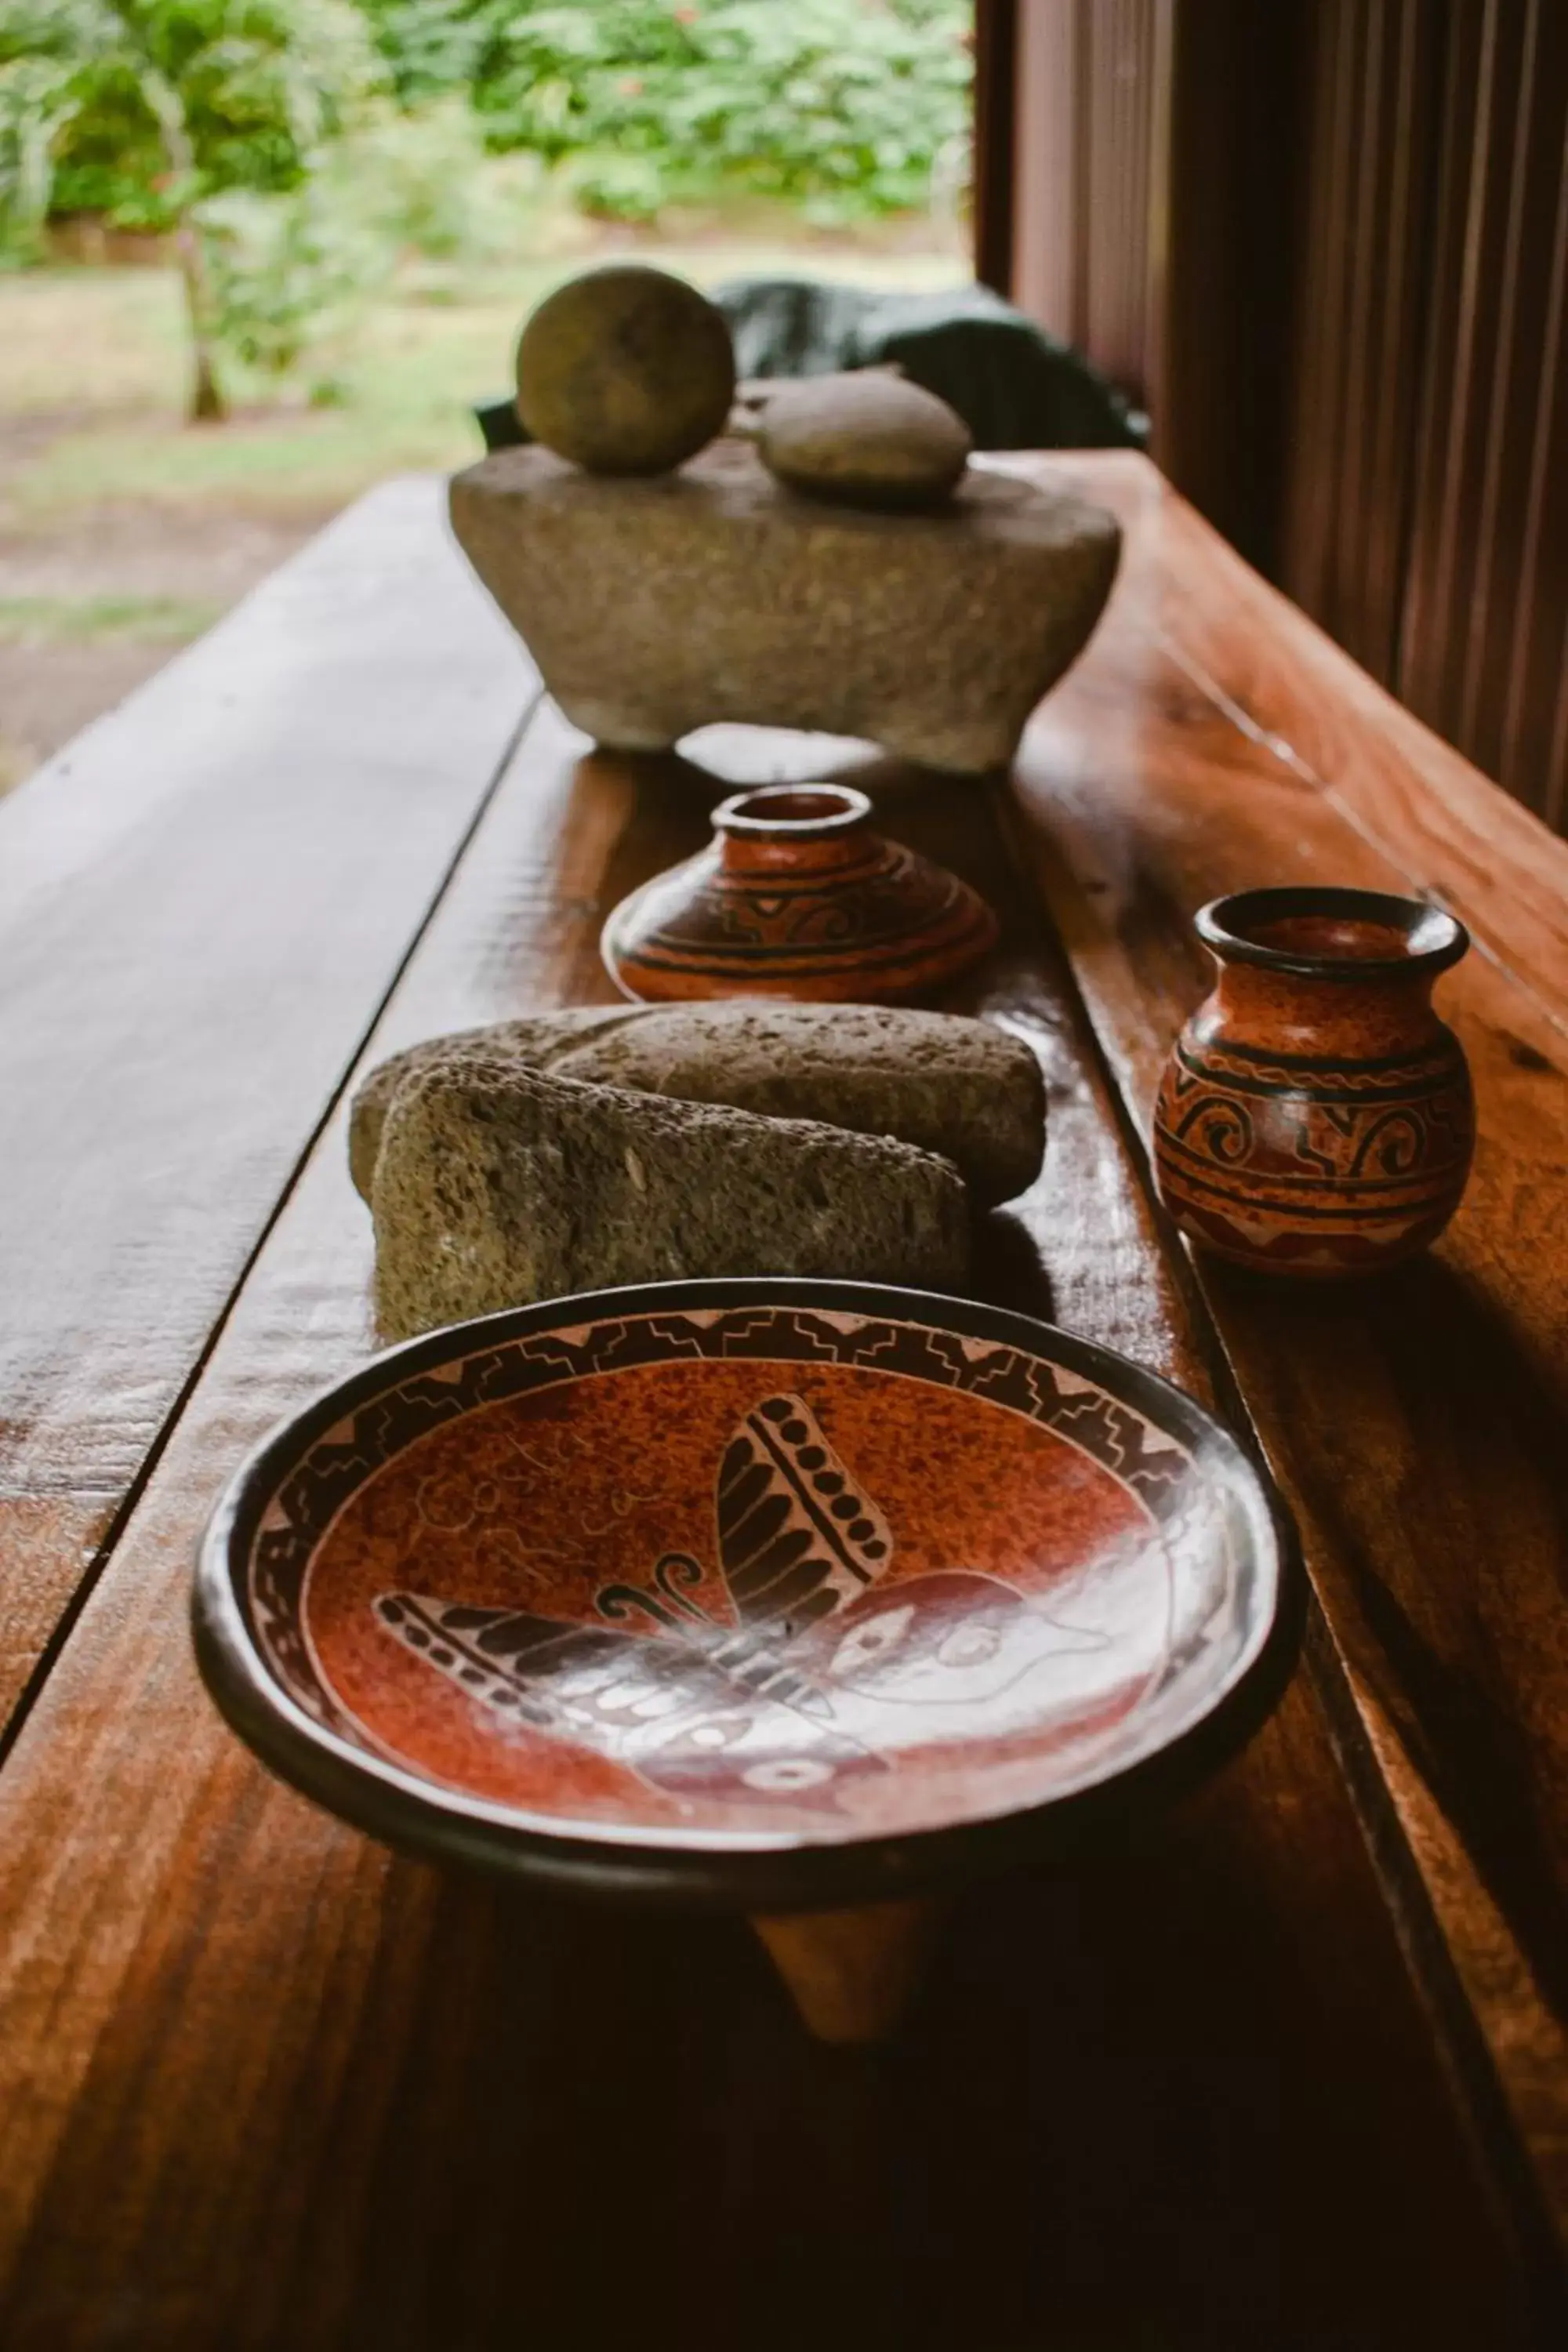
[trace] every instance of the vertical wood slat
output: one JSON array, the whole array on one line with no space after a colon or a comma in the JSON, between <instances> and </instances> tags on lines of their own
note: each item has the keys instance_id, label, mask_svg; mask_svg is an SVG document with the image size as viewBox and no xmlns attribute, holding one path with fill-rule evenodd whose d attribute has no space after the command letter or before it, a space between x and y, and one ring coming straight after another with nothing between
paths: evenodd
<instances>
[{"instance_id":1,"label":"vertical wood slat","mask_svg":"<svg viewBox=\"0 0 1568 2352\"><path fill-rule=\"evenodd\" d=\"M1109 376L1142 400L1154 371L1154 323L1150 297L1151 168L1153 115L1156 0L1020 0L1016 31L1016 191L1013 297L1032 317L1086 352Z\"/></svg>"},{"instance_id":2,"label":"vertical wood slat","mask_svg":"<svg viewBox=\"0 0 1568 2352\"><path fill-rule=\"evenodd\" d=\"M1020 0L975 0L972 189L974 272L977 281L1006 295L1013 280L1016 208L1013 198L1016 155L1016 92Z\"/></svg>"},{"instance_id":3,"label":"vertical wood slat","mask_svg":"<svg viewBox=\"0 0 1568 2352\"><path fill-rule=\"evenodd\" d=\"M1074 314L1077 161L1079 129L1076 113L1079 0L1042 7L1039 0L1021 0L1017 29L1016 151L1017 214L1015 236L1013 294L1016 301L1053 332L1076 341L1079 323Z\"/></svg>"},{"instance_id":4,"label":"vertical wood slat","mask_svg":"<svg viewBox=\"0 0 1568 2352\"><path fill-rule=\"evenodd\" d=\"M1247 0L1018 0L1015 298L1152 408L1155 456L1172 479L1379 679L1481 767L1559 827L1568 826L1568 7L1549 0L1272 0L1266 13Z\"/></svg>"},{"instance_id":5,"label":"vertical wood slat","mask_svg":"<svg viewBox=\"0 0 1568 2352\"><path fill-rule=\"evenodd\" d=\"M1089 169L1083 244L1087 261L1083 328L1084 345L1110 377L1142 394L1147 390L1150 364L1148 254L1152 58L1154 13L1145 0L1106 0L1088 13L1082 47L1089 80Z\"/></svg>"},{"instance_id":6,"label":"vertical wood slat","mask_svg":"<svg viewBox=\"0 0 1568 2352\"><path fill-rule=\"evenodd\" d=\"M1342 464L1334 501L1335 590L1343 642L1361 658L1375 660L1391 616L1380 613L1370 575L1370 552L1381 525L1386 536L1391 488L1374 471L1373 452L1378 399L1366 397L1367 389L1382 386L1382 376L1373 361L1386 282L1396 274L1386 249L1391 168L1398 144L1393 120L1388 31L1397 28L1397 12L1382 7L1374 12L1357 11L1354 22L1354 78L1350 92L1351 171L1346 174L1349 201L1342 295Z\"/></svg>"},{"instance_id":7,"label":"vertical wood slat","mask_svg":"<svg viewBox=\"0 0 1568 2352\"><path fill-rule=\"evenodd\" d=\"M1452 738L1459 722L1465 643L1473 618L1469 599L1478 551L1477 521L1485 434L1484 355L1496 342L1506 220L1508 168L1498 169L1494 144L1516 103L1517 41L1523 16L1516 5L1488 0L1479 8L1461 13L1453 31L1435 257L1436 283L1426 362L1417 496L1399 675L1400 689L1425 718Z\"/></svg>"},{"instance_id":8,"label":"vertical wood slat","mask_svg":"<svg viewBox=\"0 0 1568 2352\"><path fill-rule=\"evenodd\" d=\"M1369 441L1370 485L1381 491L1371 517L1363 573L1367 601L1362 659L1378 676L1389 676L1396 656L1409 518L1411 457L1408 422L1428 289L1426 271L1407 266L1404 257L1425 249L1429 221L1429 158L1436 81L1430 43L1423 37L1427 0L1398 0L1387 61L1392 150L1386 184L1386 222L1377 296L1381 317L1370 356L1378 393L1374 426Z\"/></svg>"},{"instance_id":9,"label":"vertical wood slat","mask_svg":"<svg viewBox=\"0 0 1568 2352\"><path fill-rule=\"evenodd\" d=\"M1256 562L1272 562L1283 468L1287 294L1300 0L1273 0L1265 13L1251 0L1017 0L1013 299L1051 331L1070 341L1152 415L1156 460Z\"/></svg>"},{"instance_id":10,"label":"vertical wood slat","mask_svg":"<svg viewBox=\"0 0 1568 2352\"><path fill-rule=\"evenodd\" d=\"M1294 459L1289 473L1285 496L1283 573L1294 595L1326 625L1332 509L1329 466L1303 462L1304 452L1314 444L1333 446L1338 426L1336 343L1332 334L1320 331L1298 333L1289 435ZM1305 221L1299 270L1299 309L1320 328L1335 278L1342 228L1342 180L1339 175L1308 171L1304 197ZM1337 149L1343 135L1339 127L1345 85L1346 16L1343 7L1326 0L1317 18L1310 64L1311 85L1308 105L1312 123L1327 125L1326 138Z\"/></svg>"},{"instance_id":11,"label":"vertical wood slat","mask_svg":"<svg viewBox=\"0 0 1568 2352\"><path fill-rule=\"evenodd\" d=\"M1280 573L1292 594L1382 680L1393 676L1399 634L1414 451L1410 422L1417 404L1428 273L1425 252L1436 56L1430 0L1396 0L1372 11L1360 0L1331 0L1308 18L1312 51L1308 85L1301 242L1297 259L1292 410Z\"/></svg>"},{"instance_id":12,"label":"vertical wood slat","mask_svg":"<svg viewBox=\"0 0 1568 2352\"><path fill-rule=\"evenodd\" d=\"M1541 305L1540 387L1531 432L1518 436L1521 450L1528 441L1528 471L1523 481L1513 634L1506 666L1499 772L1528 801L1535 778L1542 783L1538 805L1560 831L1568 814L1568 615L1563 570L1568 543L1568 468L1561 454L1568 440L1568 129L1559 118L1553 140L1550 128L1540 139L1555 180L1551 220L1545 230L1547 275ZM1561 52L1568 37L1568 21L1553 9L1542 24L1542 81L1554 105L1563 106L1568 76ZM1532 627L1529 617L1539 611L1542 619Z\"/></svg>"},{"instance_id":13,"label":"vertical wood slat","mask_svg":"<svg viewBox=\"0 0 1568 2352\"><path fill-rule=\"evenodd\" d=\"M1290 386L1288 368L1290 262L1294 247L1294 160L1304 49L1299 0L1277 0L1265 11L1247 0L1160 0L1152 60L1153 135L1149 188L1152 455L1170 478L1257 563L1271 569L1276 559Z\"/></svg>"},{"instance_id":14,"label":"vertical wood slat","mask_svg":"<svg viewBox=\"0 0 1568 2352\"><path fill-rule=\"evenodd\" d=\"M1489 772L1558 824L1567 817L1568 702L1562 677L1568 623L1568 468L1564 240L1568 236L1568 16L1552 0L1482 0L1453 9L1425 0L1324 0L1308 14L1310 68L1303 83L1302 231L1295 265L1293 400L1282 535L1281 584L1366 667Z\"/></svg>"},{"instance_id":15,"label":"vertical wood slat","mask_svg":"<svg viewBox=\"0 0 1568 2352\"><path fill-rule=\"evenodd\" d=\"M1539 320L1521 310L1522 240L1537 177L1530 137L1541 23L1540 0L1523 0L1517 13L1522 38L1512 109L1498 108L1498 131L1509 119L1512 151L1499 194L1500 222L1496 336L1489 347L1484 341L1475 354L1478 395L1477 436L1479 443L1474 597L1479 621L1465 646L1456 729L1478 744L1492 698L1485 692L1486 656L1512 616L1512 602L1497 578L1498 541L1507 499L1510 398L1515 369L1531 372L1525 343L1538 340Z\"/></svg>"},{"instance_id":16,"label":"vertical wood slat","mask_svg":"<svg viewBox=\"0 0 1568 2352\"><path fill-rule=\"evenodd\" d=\"M1495 345L1480 351L1486 369L1485 437L1478 483L1474 578L1469 599L1476 619L1464 649L1459 708L1454 730L1476 760L1542 810L1562 800L1562 758L1552 771L1549 735L1540 749L1510 740L1521 709L1516 697L1516 651L1539 640L1531 699L1542 700L1542 718L1562 700L1563 625L1568 600L1564 547L1568 525L1568 463L1542 429L1560 428L1564 153L1568 143L1568 21L1555 0L1529 0L1515 105L1496 125L1496 142L1509 170Z\"/></svg>"}]
</instances>

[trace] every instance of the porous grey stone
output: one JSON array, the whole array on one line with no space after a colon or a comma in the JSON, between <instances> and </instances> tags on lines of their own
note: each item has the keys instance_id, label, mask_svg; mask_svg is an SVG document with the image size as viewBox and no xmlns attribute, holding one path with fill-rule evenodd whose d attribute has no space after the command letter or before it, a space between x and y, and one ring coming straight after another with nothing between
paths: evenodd
<instances>
[{"instance_id":1,"label":"porous grey stone","mask_svg":"<svg viewBox=\"0 0 1568 2352\"><path fill-rule=\"evenodd\" d=\"M688 1277L774 1274L893 1282L940 1290L962 1282L968 1268L970 1222L966 1190L952 1163L906 1145L806 1122L767 1119L724 1107L683 1103L563 1078L473 1054L432 1064L398 1088L387 1116L373 1185L376 1319L388 1340L532 1300L610 1286Z\"/></svg>"},{"instance_id":2,"label":"porous grey stone","mask_svg":"<svg viewBox=\"0 0 1568 2352\"><path fill-rule=\"evenodd\" d=\"M430 1038L400 1052L375 1066L358 1087L351 1107L348 1145L351 1177L361 1195L370 1203L384 1123L394 1097L405 1080L456 1058L519 1063L546 1070L556 1056L595 1028L636 1017L631 1008L603 1007L563 1009Z\"/></svg>"},{"instance_id":3,"label":"porous grey stone","mask_svg":"<svg viewBox=\"0 0 1568 2352\"><path fill-rule=\"evenodd\" d=\"M735 387L733 351L724 316L698 289L668 273L643 264L613 264L582 273L547 297L528 319L519 341L516 365L519 415L533 438L578 465L606 475L654 475L678 466L709 442L726 422Z\"/></svg>"},{"instance_id":4,"label":"porous grey stone","mask_svg":"<svg viewBox=\"0 0 1568 2352\"><path fill-rule=\"evenodd\" d=\"M875 509L920 509L943 502L962 478L973 446L968 428L943 400L895 374L877 370L807 378L784 384L760 406L757 448L769 471L790 487L809 495Z\"/></svg>"},{"instance_id":5,"label":"porous grey stone","mask_svg":"<svg viewBox=\"0 0 1568 2352\"><path fill-rule=\"evenodd\" d=\"M691 730L716 720L771 724L868 739L909 760L961 772L986 772L1010 761L1029 712L1082 648L1108 597L1120 553L1120 528L1103 509L972 466L949 503L930 515L876 512L798 497L772 478L750 441L726 436L672 476L615 481L582 472L540 446L498 450L450 483L454 532L485 585L521 635L565 715L603 744L626 751L665 751Z\"/></svg>"},{"instance_id":6,"label":"porous grey stone","mask_svg":"<svg viewBox=\"0 0 1568 2352\"><path fill-rule=\"evenodd\" d=\"M995 1203L1024 1191L1039 1172L1045 1139L1045 1094L1038 1062L1024 1042L988 1022L900 1007L721 1002L668 1006L567 1009L425 1042L373 1069L354 1097L349 1151L353 1181L368 1201L386 1110L398 1087L411 1075L457 1053L515 1061L568 1076L692 1101L720 1103L767 1116L819 1121L859 1133L887 1135L952 1160L982 1204Z\"/></svg>"}]
</instances>

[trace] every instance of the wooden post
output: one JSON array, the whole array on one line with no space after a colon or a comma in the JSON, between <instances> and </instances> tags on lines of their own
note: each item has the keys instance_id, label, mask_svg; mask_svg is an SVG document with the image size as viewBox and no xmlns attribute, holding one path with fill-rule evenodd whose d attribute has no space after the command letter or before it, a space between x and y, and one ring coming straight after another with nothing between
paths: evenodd
<instances>
[{"instance_id":1,"label":"wooden post","mask_svg":"<svg viewBox=\"0 0 1568 2352\"><path fill-rule=\"evenodd\" d=\"M1012 295L1014 254L1016 36L1017 0L975 0L972 212L975 279L1007 298Z\"/></svg>"}]
</instances>

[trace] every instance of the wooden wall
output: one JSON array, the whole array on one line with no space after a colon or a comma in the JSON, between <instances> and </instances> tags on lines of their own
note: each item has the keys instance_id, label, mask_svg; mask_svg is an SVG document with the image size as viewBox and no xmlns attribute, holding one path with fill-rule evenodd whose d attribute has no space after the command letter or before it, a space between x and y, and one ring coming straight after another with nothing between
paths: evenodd
<instances>
[{"instance_id":1,"label":"wooden wall","mask_svg":"<svg viewBox=\"0 0 1568 2352\"><path fill-rule=\"evenodd\" d=\"M1011 222L992 236L1020 305L1070 339L1150 406L1159 461L1234 541L1416 711L1559 827L1568 820L1568 0L988 0L994 57L1008 52Z\"/></svg>"},{"instance_id":2,"label":"wooden wall","mask_svg":"<svg viewBox=\"0 0 1568 2352\"><path fill-rule=\"evenodd\" d=\"M1158 461L1257 563L1271 569L1277 551L1285 409L1283 306L1294 184L1287 162L1296 132L1294 0L985 0L979 68L1006 53L1012 79L1010 181L1015 211L1005 244L994 231L990 257L1005 251L1007 276L993 275L1031 315L1079 348L1152 413Z\"/></svg>"},{"instance_id":3,"label":"wooden wall","mask_svg":"<svg viewBox=\"0 0 1568 2352\"><path fill-rule=\"evenodd\" d=\"M1155 227L1151 181L1158 0L1022 0L1016 13L1012 288L1019 305L1093 358L1115 381L1144 402L1149 397L1154 352L1151 242Z\"/></svg>"},{"instance_id":4,"label":"wooden wall","mask_svg":"<svg viewBox=\"0 0 1568 2352\"><path fill-rule=\"evenodd\" d=\"M1551 0L1320 0L1310 14L1309 146L1295 327L1296 383L1279 573L1282 584L1434 727L1561 828L1568 815L1568 355L1565 350L1564 271L1568 254L1568 5Z\"/></svg>"}]
</instances>

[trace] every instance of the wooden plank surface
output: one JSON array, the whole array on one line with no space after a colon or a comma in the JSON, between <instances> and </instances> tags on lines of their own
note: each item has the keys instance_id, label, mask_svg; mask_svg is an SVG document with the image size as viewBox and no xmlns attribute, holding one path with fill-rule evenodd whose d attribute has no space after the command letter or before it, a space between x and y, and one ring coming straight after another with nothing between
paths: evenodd
<instances>
[{"instance_id":1,"label":"wooden plank surface","mask_svg":"<svg viewBox=\"0 0 1568 2352\"><path fill-rule=\"evenodd\" d=\"M0 1727L134 1481L495 779L533 688L533 672L437 523L438 485L417 479L384 488L286 566L220 626L0 804Z\"/></svg>"},{"instance_id":2,"label":"wooden plank surface","mask_svg":"<svg viewBox=\"0 0 1568 2352\"><path fill-rule=\"evenodd\" d=\"M1474 928L1479 950L1443 984L1439 1004L1464 1041L1475 1074L1481 1139L1466 1206L1434 1255L1374 1286L1300 1289L1201 1262L1203 1288L1254 1422L1300 1523L1350 1705L1373 1837L1394 1828L1389 1889L1435 2004L1453 2021L1452 1967L1487 2047L1453 2046L1483 2105L1494 2075L1560 2223L1568 2221L1568 847L1434 740L1239 564L1141 460L1087 470L1133 522L1135 555L1095 653L1037 714L1018 773L1032 855L1131 1121L1144 1130L1162 1062L1182 1019L1210 984L1189 920L1206 897L1264 881L1328 880L1441 897Z\"/></svg>"},{"instance_id":3,"label":"wooden plank surface","mask_svg":"<svg viewBox=\"0 0 1568 2352\"><path fill-rule=\"evenodd\" d=\"M1248 1754L1174 1816L1094 1856L975 1893L955 1922L910 2039L870 2058L811 2049L737 1923L568 1907L394 1860L272 1783L220 1724L195 1685L184 1618L192 1543L232 1461L272 1420L365 1351L369 1229L345 1175L341 1108L285 1205L130 1523L0 1774L0 2342L17 2352L90 2352L119 2344L392 2352L612 2343L918 2347L1522 2347L1536 2340L1518 2247L1451 2105L1310 1685L1301 1677ZM590 757L548 710L537 718L377 1028L374 1054L442 1026L605 993L595 934L619 892L700 841L720 776L822 764L821 745L728 733L706 746L716 772ZM1033 1039L1049 1075L1053 1128L1042 1185L993 1230L995 1286L1206 1391L1213 1368L1162 1241L1070 983L1017 866L1006 802L977 787L924 786L870 769L896 833L947 856L998 900L1007 929L984 1004Z\"/></svg>"},{"instance_id":4,"label":"wooden plank surface","mask_svg":"<svg viewBox=\"0 0 1568 2352\"><path fill-rule=\"evenodd\" d=\"M1392 858L1412 888L1431 890L1457 910L1489 952L1568 1024L1568 840L1554 835L1397 702L1294 605L1243 562L1142 457L1130 452L1076 457L984 459L980 462L1071 486L1115 509L1130 535L1113 618L1125 632L1157 635L1186 677L1200 708L1215 705L1247 738ZM1097 666L1074 673L1068 686L1094 677L1104 646L1096 639Z\"/></svg>"}]
</instances>

